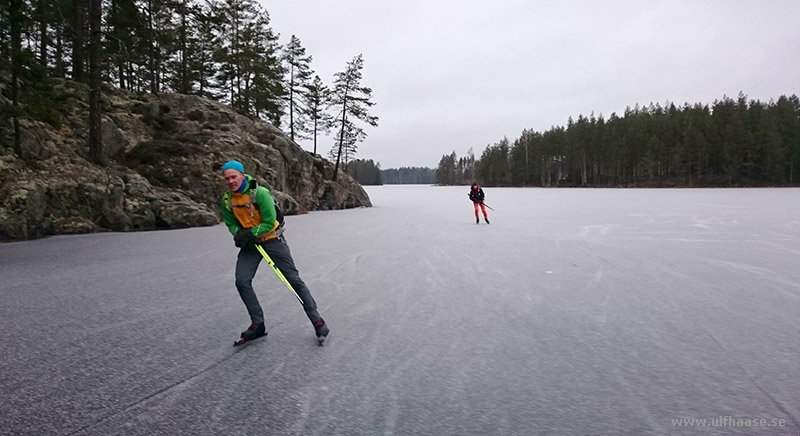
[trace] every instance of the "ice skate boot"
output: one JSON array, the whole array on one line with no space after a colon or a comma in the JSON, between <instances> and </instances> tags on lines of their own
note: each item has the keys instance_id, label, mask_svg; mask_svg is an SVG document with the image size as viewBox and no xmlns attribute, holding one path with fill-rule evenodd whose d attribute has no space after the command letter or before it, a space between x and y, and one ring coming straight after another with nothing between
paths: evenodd
<instances>
[{"instance_id":1,"label":"ice skate boot","mask_svg":"<svg viewBox=\"0 0 800 436\"><path fill-rule=\"evenodd\" d=\"M235 346L241 345L267 335L265 328L265 324L263 322L259 323L254 323L249 326L247 330L243 331L239 340L234 343L234 347Z\"/></svg>"},{"instance_id":2,"label":"ice skate boot","mask_svg":"<svg viewBox=\"0 0 800 436\"><path fill-rule=\"evenodd\" d=\"M313 323L319 345L322 346L329 335L330 331L327 325L324 320L325 319L320 318L314 325Z\"/></svg>"}]
</instances>

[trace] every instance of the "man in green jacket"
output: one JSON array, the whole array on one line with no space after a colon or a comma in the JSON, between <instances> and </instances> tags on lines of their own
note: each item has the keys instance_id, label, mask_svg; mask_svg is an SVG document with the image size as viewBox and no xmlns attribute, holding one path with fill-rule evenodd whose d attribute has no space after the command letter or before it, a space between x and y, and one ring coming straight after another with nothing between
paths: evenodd
<instances>
[{"instance_id":1,"label":"man in green jacket","mask_svg":"<svg viewBox=\"0 0 800 436\"><path fill-rule=\"evenodd\" d=\"M230 190L224 194L221 202L222 218L234 238L235 245L240 248L235 269L235 284L251 318L251 324L241 335L239 344L266 335L263 312L252 286L252 280L263 257L257 249L256 244L260 245L269 256L302 301L304 310L314 327L319 344L322 345L329 333L328 327L318 311L316 303L307 287L301 278L292 258L289 247L283 235L283 217L276 208L268 188L258 185L252 177L246 174L242 163L235 161L229 161L222 166L222 174Z\"/></svg>"}]
</instances>

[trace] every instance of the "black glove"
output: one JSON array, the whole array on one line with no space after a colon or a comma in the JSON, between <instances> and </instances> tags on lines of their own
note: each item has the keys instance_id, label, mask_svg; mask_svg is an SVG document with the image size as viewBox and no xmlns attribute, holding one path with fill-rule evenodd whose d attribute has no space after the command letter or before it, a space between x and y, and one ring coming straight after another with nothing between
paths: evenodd
<instances>
[{"instance_id":1,"label":"black glove","mask_svg":"<svg viewBox=\"0 0 800 436\"><path fill-rule=\"evenodd\" d=\"M256 238L249 229L243 228L238 231L234 237L234 242L236 247L243 248L250 246L250 247L254 246Z\"/></svg>"}]
</instances>

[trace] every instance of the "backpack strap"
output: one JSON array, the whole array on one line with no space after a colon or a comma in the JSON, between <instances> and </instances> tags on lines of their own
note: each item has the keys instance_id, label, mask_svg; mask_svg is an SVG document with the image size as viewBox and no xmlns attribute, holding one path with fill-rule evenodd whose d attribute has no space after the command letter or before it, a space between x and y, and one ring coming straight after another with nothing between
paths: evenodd
<instances>
[{"instance_id":1,"label":"backpack strap","mask_svg":"<svg viewBox=\"0 0 800 436\"><path fill-rule=\"evenodd\" d=\"M229 211L233 211L233 207L246 207L250 210L250 215L253 216L254 214L253 209L258 207L256 200L256 192L258 187L257 182L253 180L247 192L248 199L247 203L241 205L233 206L232 202L232 198L231 191L226 192L224 196L225 202Z\"/></svg>"},{"instance_id":2,"label":"backpack strap","mask_svg":"<svg viewBox=\"0 0 800 436\"><path fill-rule=\"evenodd\" d=\"M277 228L268 234L280 236L283 233L285 220L284 215L281 210L275 197L273 197L273 202L276 213L276 221L279 223ZM257 190L258 186L256 181L253 179L251 186L247 192L248 200L245 204L236 207L249 207L251 206L257 210L258 206L256 199ZM224 196L225 203L229 211L233 211L232 196L231 191L227 191ZM255 215L252 208L249 208L251 216Z\"/></svg>"}]
</instances>

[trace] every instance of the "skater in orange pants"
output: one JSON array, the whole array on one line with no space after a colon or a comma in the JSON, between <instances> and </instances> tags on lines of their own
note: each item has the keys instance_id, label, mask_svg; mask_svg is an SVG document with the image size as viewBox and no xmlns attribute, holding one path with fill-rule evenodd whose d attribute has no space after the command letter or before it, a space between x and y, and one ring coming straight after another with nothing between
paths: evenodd
<instances>
[{"instance_id":1,"label":"skater in orange pants","mask_svg":"<svg viewBox=\"0 0 800 436\"><path fill-rule=\"evenodd\" d=\"M484 203L485 195L481 187L476 183L472 183L470 191L468 195L469 199L473 202L476 220L476 224L479 224L480 221L479 216L479 205L483 214L485 222L489 224L488 216L486 210Z\"/></svg>"}]
</instances>

